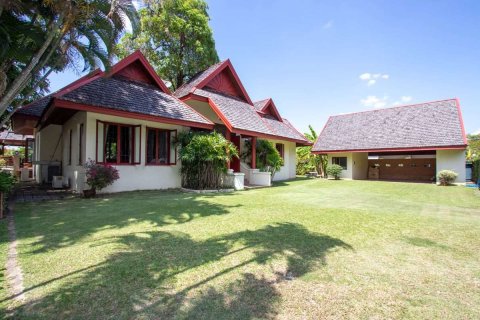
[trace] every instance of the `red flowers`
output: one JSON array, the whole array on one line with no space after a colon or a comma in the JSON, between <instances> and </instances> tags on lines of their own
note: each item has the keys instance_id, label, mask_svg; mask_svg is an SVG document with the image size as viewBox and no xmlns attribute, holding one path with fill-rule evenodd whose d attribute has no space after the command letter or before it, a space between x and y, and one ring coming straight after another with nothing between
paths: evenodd
<instances>
[{"instance_id":1,"label":"red flowers","mask_svg":"<svg viewBox=\"0 0 480 320\"><path fill-rule=\"evenodd\" d=\"M119 179L119 174L117 169L109 164L97 164L94 160L90 160L85 164L86 174L86 182L91 188L96 190L100 190L114 183L114 181Z\"/></svg>"}]
</instances>

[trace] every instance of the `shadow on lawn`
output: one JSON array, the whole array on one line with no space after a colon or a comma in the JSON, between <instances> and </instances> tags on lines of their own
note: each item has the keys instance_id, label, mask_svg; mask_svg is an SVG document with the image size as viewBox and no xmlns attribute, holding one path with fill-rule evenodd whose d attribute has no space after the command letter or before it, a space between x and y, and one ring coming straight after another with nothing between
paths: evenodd
<instances>
[{"instance_id":1,"label":"shadow on lawn","mask_svg":"<svg viewBox=\"0 0 480 320\"><path fill-rule=\"evenodd\" d=\"M188 194L177 192L131 192L126 194L112 195L107 198L93 199L78 199L37 204L41 208L32 208L33 213L26 219L31 219L30 228L23 228L19 234L19 238L39 238L32 246L34 249L31 253L39 253L71 245L85 237L100 230L119 228L138 222L148 222L155 226L159 226L189 222L196 218L214 215L221 215L229 213L232 208L240 207L241 205L226 206L207 200L215 195L204 195ZM222 194L223 198L230 194ZM42 212L41 216L35 212Z\"/></svg>"},{"instance_id":2,"label":"shadow on lawn","mask_svg":"<svg viewBox=\"0 0 480 320\"><path fill-rule=\"evenodd\" d=\"M286 261L286 267L295 278L322 267L327 253L336 249L352 249L349 245L338 239L309 231L301 225L288 223L267 226L257 230L239 232L195 242L187 234L155 231L131 234L110 240L117 242L128 249L113 255L102 264L83 272L80 278L65 278L59 289L36 301L32 301L16 310L16 316L22 318L34 315L40 318L108 318L188 318L211 319L225 318L234 319L275 318L281 298L277 286L279 282L284 281L284 274L275 270L271 272L259 271L258 266L274 261Z\"/></svg>"}]
</instances>

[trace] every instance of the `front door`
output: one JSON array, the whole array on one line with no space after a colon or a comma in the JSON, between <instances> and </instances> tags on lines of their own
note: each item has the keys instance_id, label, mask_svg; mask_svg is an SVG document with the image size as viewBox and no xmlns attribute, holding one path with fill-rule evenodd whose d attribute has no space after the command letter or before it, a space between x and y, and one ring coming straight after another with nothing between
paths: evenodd
<instances>
[{"instance_id":1,"label":"front door","mask_svg":"<svg viewBox=\"0 0 480 320\"><path fill-rule=\"evenodd\" d=\"M231 162L230 164L230 168L234 170L234 172L240 172L240 159L235 157L234 157ZM238 151L239 156L240 154L240 136L239 136L232 134L230 141L231 139L231 141L236 147Z\"/></svg>"}]
</instances>

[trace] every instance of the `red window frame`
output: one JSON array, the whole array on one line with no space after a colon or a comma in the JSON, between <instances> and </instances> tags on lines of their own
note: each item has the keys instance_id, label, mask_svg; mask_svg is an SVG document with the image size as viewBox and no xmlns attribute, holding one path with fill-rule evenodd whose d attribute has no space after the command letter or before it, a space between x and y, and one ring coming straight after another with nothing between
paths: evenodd
<instances>
[{"instance_id":1,"label":"red window frame","mask_svg":"<svg viewBox=\"0 0 480 320\"><path fill-rule=\"evenodd\" d=\"M276 143L276 145L275 146L280 155L283 160L284 160L284 148L285 148L284 144L280 143Z\"/></svg>"},{"instance_id":2,"label":"red window frame","mask_svg":"<svg viewBox=\"0 0 480 320\"><path fill-rule=\"evenodd\" d=\"M72 131L74 130L69 130L69 141L68 158L68 165L72 165Z\"/></svg>"},{"instance_id":3,"label":"red window frame","mask_svg":"<svg viewBox=\"0 0 480 320\"><path fill-rule=\"evenodd\" d=\"M175 137L177 133L177 130L173 130L165 129L160 128L146 127L146 131L145 138L146 136L145 145L145 166L169 166L176 165L177 154L177 150L178 149L174 148L175 155L173 163L171 161L171 153L172 133L175 132ZM168 132L167 148L168 156L167 154L168 163L158 163L159 155L159 144L158 133L161 132ZM149 130L155 130L155 136L155 163L147 163L148 153L148 136Z\"/></svg>"},{"instance_id":4,"label":"red window frame","mask_svg":"<svg viewBox=\"0 0 480 320\"><path fill-rule=\"evenodd\" d=\"M84 129L84 125L82 122L79 127L79 139L78 144L79 148L78 155L78 165L82 165L83 163L83 154L82 150L83 142Z\"/></svg>"},{"instance_id":5,"label":"red window frame","mask_svg":"<svg viewBox=\"0 0 480 320\"><path fill-rule=\"evenodd\" d=\"M141 162L141 144L140 142L139 148L138 161L135 161L136 145L135 143L136 139L135 134L136 128L140 128L139 130L139 137L138 141L141 142L141 129L141 125L131 125L119 123L109 122L97 120L96 145L96 162L100 164L107 164L105 163L116 165L139 165ZM117 139L116 162L105 162L106 152L106 130L107 125L113 126L117 126ZM132 135L131 139L132 151L132 162L121 162L121 141L120 143L121 132L120 127L125 127L132 128ZM103 158L99 162L98 155L98 143L99 145L98 132L99 128L98 127L99 123L103 123Z\"/></svg>"}]
</instances>

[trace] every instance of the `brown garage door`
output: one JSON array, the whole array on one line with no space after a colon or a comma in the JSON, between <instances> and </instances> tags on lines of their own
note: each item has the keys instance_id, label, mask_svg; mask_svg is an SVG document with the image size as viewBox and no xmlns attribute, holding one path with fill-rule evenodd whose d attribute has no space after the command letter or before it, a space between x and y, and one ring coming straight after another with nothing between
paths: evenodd
<instances>
[{"instance_id":1,"label":"brown garage door","mask_svg":"<svg viewBox=\"0 0 480 320\"><path fill-rule=\"evenodd\" d=\"M423 159L387 159L369 160L369 166L371 167L375 166L379 168L379 179L388 180L400 180L423 181L431 181L435 176L435 167L436 159L432 158L427 158Z\"/></svg>"}]
</instances>

